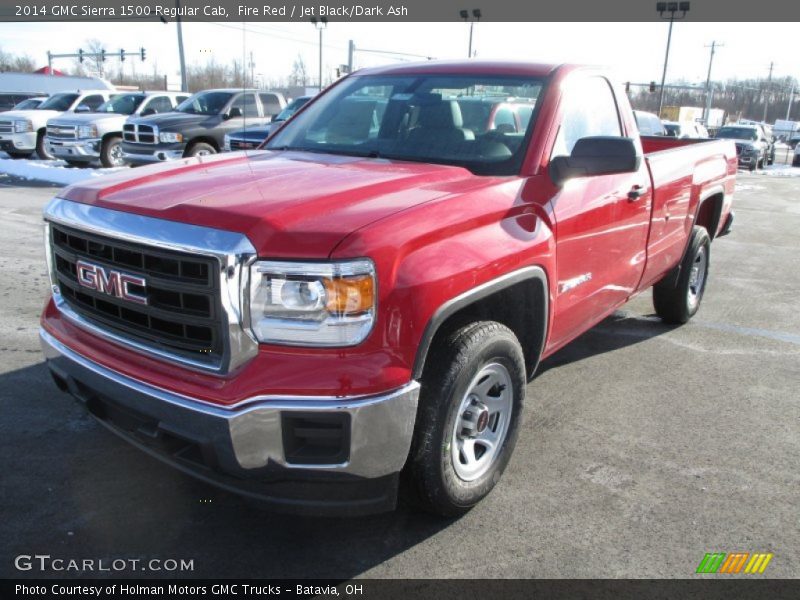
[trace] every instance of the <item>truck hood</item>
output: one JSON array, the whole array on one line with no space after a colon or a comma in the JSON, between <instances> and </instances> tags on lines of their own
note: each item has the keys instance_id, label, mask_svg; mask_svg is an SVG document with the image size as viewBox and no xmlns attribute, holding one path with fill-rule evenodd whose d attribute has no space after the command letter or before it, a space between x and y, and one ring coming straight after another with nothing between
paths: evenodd
<instances>
[{"instance_id":1,"label":"truck hood","mask_svg":"<svg viewBox=\"0 0 800 600\"><path fill-rule=\"evenodd\" d=\"M496 180L490 177L477 177L460 167L361 158L313 153L257 151L249 154L237 153L182 159L168 165L155 165L89 180L68 188L61 197L75 201L158 218L239 232L247 235L261 256L284 258L326 258L346 235L373 222L413 206L490 184Z\"/></svg>"},{"instance_id":2,"label":"truck hood","mask_svg":"<svg viewBox=\"0 0 800 600\"><path fill-rule=\"evenodd\" d=\"M29 110L7 111L0 113L0 120L27 119L37 123L44 123L51 118L56 117L62 114L67 114L59 111L49 110L37 110Z\"/></svg>"},{"instance_id":3,"label":"truck hood","mask_svg":"<svg viewBox=\"0 0 800 600\"><path fill-rule=\"evenodd\" d=\"M132 122L150 125L155 125L160 130L172 127L178 128L192 125L202 123L210 119L217 119L220 115L206 115L175 112L168 112L164 113L160 113L143 117L131 117L127 122L134 123Z\"/></svg>"},{"instance_id":4,"label":"truck hood","mask_svg":"<svg viewBox=\"0 0 800 600\"><path fill-rule=\"evenodd\" d=\"M64 113L61 117L52 119L52 124L65 125L76 125L95 124L111 122L117 122L122 123L127 119L127 115L112 113Z\"/></svg>"}]
</instances>

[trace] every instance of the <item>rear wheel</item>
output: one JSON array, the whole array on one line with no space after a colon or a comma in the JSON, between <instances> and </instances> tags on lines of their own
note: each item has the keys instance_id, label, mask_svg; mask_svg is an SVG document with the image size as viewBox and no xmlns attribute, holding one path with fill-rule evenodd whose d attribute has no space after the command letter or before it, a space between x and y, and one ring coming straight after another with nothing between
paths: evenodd
<instances>
[{"instance_id":1,"label":"rear wheel","mask_svg":"<svg viewBox=\"0 0 800 600\"><path fill-rule=\"evenodd\" d=\"M708 276L710 261L710 239L705 227L694 226L689 246L677 270L677 275L673 272L653 287L653 301L656 313L663 321L673 324L684 324L698 311L704 292Z\"/></svg>"},{"instance_id":2,"label":"rear wheel","mask_svg":"<svg viewBox=\"0 0 800 600\"><path fill-rule=\"evenodd\" d=\"M40 159L45 160L53 160L56 158L52 154L47 151L45 141L45 135L44 131L40 131L37 136L36 149L36 153Z\"/></svg>"},{"instance_id":3,"label":"rear wheel","mask_svg":"<svg viewBox=\"0 0 800 600\"><path fill-rule=\"evenodd\" d=\"M125 161L121 146L122 138L118 136L108 136L102 143L100 157L102 166L108 168L125 166Z\"/></svg>"},{"instance_id":4,"label":"rear wheel","mask_svg":"<svg viewBox=\"0 0 800 600\"><path fill-rule=\"evenodd\" d=\"M526 373L522 350L515 334L501 323L486 321L471 324L459 329L436 346L423 376L419 410L408 468L417 501L427 510L445 516L455 516L465 513L489 493L499 480L512 454L517 437L525 391Z\"/></svg>"}]
</instances>

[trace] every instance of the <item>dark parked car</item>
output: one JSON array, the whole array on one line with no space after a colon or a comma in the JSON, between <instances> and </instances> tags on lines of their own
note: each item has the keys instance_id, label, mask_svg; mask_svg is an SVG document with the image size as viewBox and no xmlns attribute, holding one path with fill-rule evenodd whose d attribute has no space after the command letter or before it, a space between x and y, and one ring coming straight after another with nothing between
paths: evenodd
<instances>
[{"instance_id":1,"label":"dark parked car","mask_svg":"<svg viewBox=\"0 0 800 600\"><path fill-rule=\"evenodd\" d=\"M129 118L123 127L122 151L126 162L134 165L165 161L179 158L215 154L222 150L226 133L240 130L250 124L258 126L266 124L284 108L286 103L282 95L277 92L234 89L215 89L197 93L179 105L174 112L153 115L145 117Z\"/></svg>"},{"instance_id":2,"label":"dark parked car","mask_svg":"<svg viewBox=\"0 0 800 600\"><path fill-rule=\"evenodd\" d=\"M721 127L715 137L721 139L731 139L735 141L739 167L748 168L751 172L773 162L774 158L774 144L767 136L764 130L759 125L738 124Z\"/></svg>"},{"instance_id":3,"label":"dark parked car","mask_svg":"<svg viewBox=\"0 0 800 600\"><path fill-rule=\"evenodd\" d=\"M292 116L314 96L301 96L289 102L283 110L267 125L263 127L256 127L244 129L224 135L224 151L231 151L251 149L257 148L269 135L275 128Z\"/></svg>"}]
</instances>

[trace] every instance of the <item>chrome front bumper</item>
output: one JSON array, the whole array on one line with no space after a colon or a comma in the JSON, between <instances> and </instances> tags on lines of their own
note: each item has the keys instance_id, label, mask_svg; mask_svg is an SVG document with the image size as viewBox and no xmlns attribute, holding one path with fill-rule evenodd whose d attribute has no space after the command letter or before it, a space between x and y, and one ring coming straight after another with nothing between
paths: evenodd
<instances>
[{"instance_id":1,"label":"chrome front bumper","mask_svg":"<svg viewBox=\"0 0 800 600\"><path fill-rule=\"evenodd\" d=\"M419 385L415 380L401 388L378 396L343 398L321 398L260 396L240 402L228 409L152 386L106 368L69 348L42 328L40 338L45 358L60 387L85 403L106 400L141 417L150 435L155 435L158 430L195 440L214 455L214 463L222 472L239 477L252 475L272 466L288 471L320 471L347 474L362 478L376 478L397 473L402 469L409 451L416 415ZM345 414L349 421L349 447L345 460L332 464L296 464L286 457L284 438L285 417L296 415Z\"/></svg>"},{"instance_id":2,"label":"chrome front bumper","mask_svg":"<svg viewBox=\"0 0 800 600\"><path fill-rule=\"evenodd\" d=\"M15 133L6 133L0 134L0 142L9 149L13 151L29 152L36 150L37 132L29 132Z\"/></svg>"},{"instance_id":3,"label":"chrome front bumper","mask_svg":"<svg viewBox=\"0 0 800 600\"><path fill-rule=\"evenodd\" d=\"M48 151L56 157L73 160L84 160L88 161L100 159L101 138L91 139L65 140L46 138L46 144Z\"/></svg>"}]
</instances>

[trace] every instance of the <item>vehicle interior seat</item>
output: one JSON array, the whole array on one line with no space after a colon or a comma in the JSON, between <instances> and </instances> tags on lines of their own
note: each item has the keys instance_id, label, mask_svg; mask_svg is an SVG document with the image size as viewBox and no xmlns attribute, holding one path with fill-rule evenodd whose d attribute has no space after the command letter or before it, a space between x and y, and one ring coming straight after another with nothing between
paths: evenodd
<instances>
[{"instance_id":1,"label":"vehicle interior seat","mask_svg":"<svg viewBox=\"0 0 800 600\"><path fill-rule=\"evenodd\" d=\"M373 125L376 101L353 100L343 102L334 116L330 120L325 136L326 142L334 144L343 144L358 143L366 141L370 134L370 130Z\"/></svg>"},{"instance_id":2,"label":"vehicle interior seat","mask_svg":"<svg viewBox=\"0 0 800 600\"><path fill-rule=\"evenodd\" d=\"M475 135L471 130L464 127L460 106L456 100L442 100L437 102L422 104L419 109L415 127L409 131L408 142L412 145L420 147L440 147L460 144L466 141L471 141L475 139Z\"/></svg>"}]
</instances>

